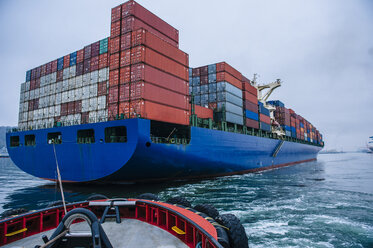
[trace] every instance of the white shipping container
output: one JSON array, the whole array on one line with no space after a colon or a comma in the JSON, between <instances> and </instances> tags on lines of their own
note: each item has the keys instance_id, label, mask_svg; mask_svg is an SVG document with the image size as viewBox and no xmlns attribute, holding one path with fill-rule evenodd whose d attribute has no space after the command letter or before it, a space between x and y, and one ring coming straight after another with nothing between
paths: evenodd
<instances>
[{"instance_id":1,"label":"white shipping container","mask_svg":"<svg viewBox=\"0 0 373 248\"><path fill-rule=\"evenodd\" d=\"M89 99L86 99L82 100L82 112L88 112L89 110Z\"/></svg>"},{"instance_id":2,"label":"white shipping container","mask_svg":"<svg viewBox=\"0 0 373 248\"><path fill-rule=\"evenodd\" d=\"M28 120L28 121L32 121L33 119L33 117L34 111L29 111L28 114L28 118L27 116Z\"/></svg>"},{"instance_id":3,"label":"white shipping container","mask_svg":"<svg viewBox=\"0 0 373 248\"><path fill-rule=\"evenodd\" d=\"M28 101L31 99L29 97L30 91L26 91L24 94L24 101Z\"/></svg>"},{"instance_id":4,"label":"white shipping container","mask_svg":"<svg viewBox=\"0 0 373 248\"><path fill-rule=\"evenodd\" d=\"M98 99L98 104L97 102L98 107L97 108L98 110L102 110L106 108L106 96L99 96Z\"/></svg>"},{"instance_id":5,"label":"white shipping container","mask_svg":"<svg viewBox=\"0 0 373 248\"><path fill-rule=\"evenodd\" d=\"M49 114L49 117L55 117L55 115L54 106L50 106L48 109L50 110L48 110Z\"/></svg>"},{"instance_id":6,"label":"white shipping container","mask_svg":"<svg viewBox=\"0 0 373 248\"><path fill-rule=\"evenodd\" d=\"M21 105L23 105L23 111L21 112L27 112L28 110L28 102L25 102Z\"/></svg>"},{"instance_id":7,"label":"white shipping container","mask_svg":"<svg viewBox=\"0 0 373 248\"><path fill-rule=\"evenodd\" d=\"M75 89L76 87L76 85L75 78L70 78L68 82L69 82L69 90Z\"/></svg>"},{"instance_id":8,"label":"white shipping container","mask_svg":"<svg viewBox=\"0 0 373 248\"><path fill-rule=\"evenodd\" d=\"M90 73L85 73L87 74L83 74L82 81L83 79L83 84L82 85L83 87L89 85L90 83Z\"/></svg>"},{"instance_id":9,"label":"white shipping container","mask_svg":"<svg viewBox=\"0 0 373 248\"><path fill-rule=\"evenodd\" d=\"M90 95L89 92L90 94L90 87L88 86L86 86L82 88L82 99L88 99Z\"/></svg>"},{"instance_id":10,"label":"white shipping container","mask_svg":"<svg viewBox=\"0 0 373 248\"><path fill-rule=\"evenodd\" d=\"M74 122L76 125L80 125L81 123L81 114L75 114L74 117Z\"/></svg>"},{"instance_id":11,"label":"white shipping container","mask_svg":"<svg viewBox=\"0 0 373 248\"><path fill-rule=\"evenodd\" d=\"M97 98L95 97L91 98L89 100L89 111L96 111L97 109Z\"/></svg>"},{"instance_id":12,"label":"white shipping container","mask_svg":"<svg viewBox=\"0 0 373 248\"><path fill-rule=\"evenodd\" d=\"M34 91L34 95L35 99L36 99L40 97L40 88L36 88Z\"/></svg>"},{"instance_id":13,"label":"white shipping container","mask_svg":"<svg viewBox=\"0 0 373 248\"><path fill-rule=\"evenodd\" d=\"M45 74L45 85L49 85L51 82L51 74L47 74L46 76Z\"/></svg>"},{"instance_id":14,"label":"white shipping container","mask_svg":"<svg viewBox=\"0 0 373 248\"><path fill-rule=\"evenodd\" d=\"M97 122L97 112L96 111L92 111L90 112L89 113L89 123L93 123Z\"/></svg>"},{"instance_id":15,"label":"white shipping container","mask_svg":"<svg viewBox=\"0 0 373 248\"><path fill-rule=\"evenodd\" d=\"M43 117L43 109L41 108L39 109L34 113L38 116L38 119L42 119Z\"/></svg>"},{"instance_id":16,"label":"white shipping container","mask_svg":"<svg viewBox=\"0 0 373 248\"><path fill-rule=\"evenodd\" d=\"M21 93L25 92L25 87L26 83L21 83Z\"/></svg>"},{"instance_id":17,"label":"white shipping container","mask_svg":"<svg viewBox=\"0 0 373 248\"><path fill-rule=\"evenodd\" d=\"M54 94L52 95L50 95L49 100L49 106L54 106L55 104L56 99L56 95Z\"/></svg>"},{"instance_id":18,"label":"white shipping container","mask_svg":"<svg viewBox=\"0 0 373 248\"><path fill-rule=\"evenodd\" d=\"M62 91L67 91L68 90L68 86L69 86L68 80L63 80L62 83Z\"/></svg>"},{"instance_id":19,"label":"white shipping container","mask_svg":"<svg viewBox=\"0 0 373 248\"><path fill-rule=\"evenodd\" d=\"M62 98L62 93L57 93L55 97L55 104L57 105L61 104Z\"/></svg>"},{"instance_id":20,"label":"white shipping container","mask_svg":"<svg viewBox=\"0 0 373 248\"><path fill-rule=\"evenodd\" d=\"M40 76L40 87L42 87L46 85L46 76L42 76L41 78Z\"/></svg>"},{"instance_id":21,"label":"white shipping container","mask_svg":"<svg viewBox=\"0 0 373 248\"><path fill-rule=\"evenodd\" d=\"M69 90L68 93L68 102L75 101L75 97L74 90Z\"/></svg>"},{"instance_id":22,"label":"white shipping container","mask_svg":"<svg viewBox=\"0 0 373 248\"><path fill-rule=\"evenodd\" d=\"M75 98L76 102L77 101L82 99L82 88L78 88L74 90Z\"/></svg>"},{"instance_id":23,"label":"white shipping container","mask_svg":"<svg viewBox=\"0 0 373 248\"><path fill-rule=\"evenodd\" d=\"M51 85L50 83L50 94L55 94L56 92L56 83L52 83Z\"/></svg>"},{"instance_id":24,"label":"white shipping container","mask_svg":"<svg viewBox=\"0 0 373 248\"><path fill-rule=\"evenodd\" d=\"M25 91L29 91L30 89L30 81L27 81L25 84Z\"/></svg>"},{"instance_id":25,"label":"white shipping container","mask_svg":"<svg viewBox=\"0 0 373 248\"><path fill-rule=\"evenodd\" d=\"M89 88L89 96L90 98L98 96L97 95L97 91L98 85L96 84L92 84L94 85L90 85Z\"/></svg>"},{"instance_id":26,"label":"white shipping container","mask_svg":"<svg viewBox=\"0 0 373 248\"><path fill-rule=\"evenodd\" d=\"M76 86L77 88L81 88L83 84L83 76L81 75L76 77L75 78L76 82Z\"/></svg>"},{"instance_id":27,"label":"white shipping container","mask_svg":"<svg viewBox=\"0 0 373 248\"><path fill-rule=\"evenodd\" d=\"M46 96L50 95L50 85L49 84L45 86L45 94Z\"/></svg>"},{"instance_id":28,"label":"white shipping container","mask_svg":"<svg viewBox=\"0 0 373 248\"><path fill-rule=\"evenodd\" d=\"M76 76L76 65L72 66L69 68L70 79L72 77L74 77Z\"/></svg>"},{"instance_id":29,"label":"white shipping container","mask_svg":"<svg viewBox=\"0 0 373 248\"><path fill-rule=\"evenodd\" d=\"M107 119L107 110L101 110L97 111L97 121L102 122L102 121L106 121Z\"/></svg>"},{"instance_id":30,"label":"white shipping container","mask_svg":"<svg viewBox=\"0 0 373 248\"><path fill-rule=\"evenodd\" d=\"M106 73L107 69L108 68L103 68L99 70L99 78L98 82L102 82L107 80L107 74L106 76L107 72Z\"/></svg>"},{"instance_id":31,"label":"white shipping container","mask_svg":"<svg viewBox=\"0 0 373 248\"><path fill-rule=\"evenodd\" d=\"M61 105L56 105L55 107L54 105L54 109L55 117L56 117L60 116L61 110Z\"/></svg>"},{"instance_id":32,"label":"white shipping container","mask_svg":"<svg viewBox=\"0 0 373 248\"><path fill-rule=\"evenodd\" d=\"M26 102L25 101L25 93L23 92L24 93L20 93L20 103Z\"/></svg>"},{"instance_id":33,"label":"white shipping container","mask_svg":"<svg viewBox=\"0 0 373 248\"><path fill-rule=\"evenodd\" d=\"M43 118L48 118L49 116L48 108L43 108Z\"/></svg>"},{"instance_id":34,"label":"white shipping container","mask_svg":"<svg viewBox=\"0 0 373 248\"><path fill-rule=\"evenodd\" d=\"M70 77L70 73L69 68L65 68L64 70L63 68L63 80L68 79Z\"/></svg>"},{"instance_id":35,"label":"white shipping container","mask_svg":"<svg viewBox=\"0 0 373 248\"><path fill-rule=\"evenodd\" d=\"M61 103L65 103L69 101L68 98L68 93L69 92L65 91L63 92L62 93L62 99Z\"/></svg>"},{"instance_id":36,"label":"white shipping container","mask_svg":"<svg viewBox=\"0 0 373 248\"><path fill-rule=\"evenodd\" d=\"M30 93L30 100L33 100L34 98L34 90L31 90Z\"/></svg>"},{"instance_id":37,"label":"white shipping container","mask_svg":"<svg viewBox=\"0 0 373 248\"><path fill-rule=\"evenodd\" d=\"M63 81L58 81L60 82L56 82L56 91L57 93L61 93L63 88L62 85L63 87Z\"/></svg>"},{"instance_id":38,"label":"white shipping container","mask_svg":"<svg viewBox=\"0 0 373 248\"><path fill-rule=\"evenodd\" d=\"M45 87L41 87L39 91L39 95L40 97L44 97L45 95Z\"/></svg>"},{"instance_id":39,"label":"white shipping container","mask_svg":"<svg viewBox=\"0 0 373 248\"><path fill-rule=\"evenodd\" d=\"M57 74L58 73L54 72L50 74L50 80L51 84L56 83L56 78Z\"/></svg>"},{"instance_id":40,"label":"white shipping container","mask_svg":"<svg viewBox=\"0 0 373 248\"><path fill-rule=\"evenodd\" d=\"M97 84L98 80L98 70L96 70L90 73L90 84Z\"/></svg>"}]
</instances>

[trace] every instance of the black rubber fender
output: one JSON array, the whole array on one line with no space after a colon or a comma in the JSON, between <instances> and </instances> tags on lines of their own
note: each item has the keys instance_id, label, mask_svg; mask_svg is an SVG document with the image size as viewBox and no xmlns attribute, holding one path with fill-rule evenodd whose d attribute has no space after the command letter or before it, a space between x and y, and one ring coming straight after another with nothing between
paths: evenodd
<instances>
[{"instance_id":1,"label":"black rubber fender","mask_svg":"<svg viewBox=\"0 0 373 248\"><path fill-rule=\"evenodd\" d=\"M23 208L18 208L16 209L11 209L4 211L1 215L0 214L1 218L5 218L13 216L22 214L27 212L29 211Z\"/></svg>"},{"instance_id":2,"label":"black rubber fender","mask_svg":"<svg viewBox=\"0 0 373 248\"><path fill-rule=\"evenodd\" d=\"M219 212L213 205L207 204L199 204L193 207L193 209L197 210L199 212L201 212L215 219L219 216Z\"/></svg>"},{"instance_id":3,"label":"black rubber fender","mask_svg":"<svg viewBox=\"0 0 373 248\"><path fill-rule=\"evenodd\" d=\"M88 201L101 200L108 199L108 197L104 195L100 194L94 194L90 195L87 199Z\"/></svg>"},{"instance_id":4,"label":"black rubber fender","mask_svg":"<svg viewBox=\"0 0 373 248\"><path fill-rule=\"evenodd\" d=\"M231 248L248 248L248 238L247 236L244 228L240 221L235 215L231 214L223 214L219 216L218 216L216 220L218 223L228 228L227 234L228 233Z\"/></svg>"},{"instance_id":5,"label":"black rubber fender","mask_svg":"<svg viewBox=\"0 0 373 248\"><path fill-rule=\"evenodd\" d=\"M191 204L186 198L177 196L178 197L174 197L170 198L166 201L167 203L180 205L184 207L191 208Z\"/></svg>"},{"instance_id":6,"label":"black rubber fender","mask_svg":"<svg viewBox=\"0 0 373 248\"><path fill-rule=\"evenodd\" d=\"M142 194L141 194L136 198L141 199L148 200L159 201L159 197L156 195L152 193L144 193Z\"/></svg>"}]
</instances>

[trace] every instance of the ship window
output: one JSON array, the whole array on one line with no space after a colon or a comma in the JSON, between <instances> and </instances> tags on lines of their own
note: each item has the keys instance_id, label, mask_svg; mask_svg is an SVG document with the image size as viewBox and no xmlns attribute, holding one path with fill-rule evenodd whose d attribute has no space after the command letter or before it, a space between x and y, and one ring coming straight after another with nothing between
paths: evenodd
<instances>
[{"instance_id":1,"label":"ship window","mask_svg":"<svg viewBox=\"0 0 373 248\"><path fill-rule=\"evenodd\" d=\"M19 136L11 136L10 139L10 146L13 147L18 147L20 145L19 140Z\"/></svg>"},{"instance_id":2,"label":"ship window","mask_svg":"<svg viewBox=\"0 0 373 248\"><path fill-rule=\"evenodd\" d=\"M50 144L61 144L62 142L62 137L61 132L56 132L54 133L48 133L47 138L47 143Z\"/></svg>"},{"instance_id":3,"label":"ship window","mask_svg":"<svg viewBox=\"0 0 373 248\"><path fill-rule=\"evenodd\" d=\"M126 127L122 126L119 126L115 127L111 127L105 128L105 142L108 143L122 143L127 142L127 134Z\"/></svg>"},{"instance_id":4,"label":"ship window","mask_svg":"<svg viewBox=\"0 0 373 248\"><path fill-rule=\"evenodd\" d=\"M35 146L36 144L35 139L35 135L25 135L25 146Z\"/></svg>"},{"instance_id":5,"label":"ship window","mask_svg":"<svg viewBox=\"0 0 373 248\"><path fill-rule=\"evenodd\" d=\"M94 143L95 141L94 130L92 129L88 129L86 130L78 130L77 135L77 143L84 144Z\"/></svg>"}]
</instances>

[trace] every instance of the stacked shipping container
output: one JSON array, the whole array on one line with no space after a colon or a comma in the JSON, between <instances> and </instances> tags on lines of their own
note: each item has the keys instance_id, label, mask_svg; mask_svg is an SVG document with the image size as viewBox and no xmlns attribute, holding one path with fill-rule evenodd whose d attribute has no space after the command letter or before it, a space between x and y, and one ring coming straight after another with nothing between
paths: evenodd
<instances>
[{"instance_id":1,"label":"stacked shipping container","mask_svg":"<svg viewBox=\"0 0 373 248\"><path fill-rule=\"evenodd\" d=\"M108 40L107 38L84 47L85 48L33 69L26 73L26 82L21 85L21 89L19 123L20 128L34 129L52 126L57 122L64 122L78 124L90 122L95 122L106 117L106 92L108 76Z\"/></svg>"},{"instance_id":2,"label":"stacked shipping container","mask_svg":"<svg viewBox=\"0 0 373 248\"><path fill-rule=\"evenodd\" d=\"M138 117L167 122L188 125L189 119L188 78L188 70L189 60L187 54L178 49L178 31L134 1L129 1L112 9L110 45L110 63L109 86L107 101L109 119L114 119L119 117L132 118Z\"/></svg>"},{"instance_id":3,"label":"stacked shipping container","mask_svg":"<svg viewBox=\"0 0 373 248\"><path fill-rule=\"evenodd\" d=\"M258 98L258 94L257 89L253 86L251 84L250 80L243 76L242 77L242 94L244 110L245 124L248 127L252 128L259 129L259 122L260 118L259 117Z\"/></svg>"},{"instance_id":4,"label":"stacked shipping container","mask_svg":"<svg viewBox=\"0 0 373 248\"><path fill-rule=\"evenodd\" d=\"M189 90L191 94L193 94L195 104L214 110L214 120L217 122L225 121L231 123L243 125L243 114L242 110L243 106L242 95L242 84L241 80L242 76L241 73L236 70L225 62L194 68L189 70Z\"/></svg>"}]
</instances>

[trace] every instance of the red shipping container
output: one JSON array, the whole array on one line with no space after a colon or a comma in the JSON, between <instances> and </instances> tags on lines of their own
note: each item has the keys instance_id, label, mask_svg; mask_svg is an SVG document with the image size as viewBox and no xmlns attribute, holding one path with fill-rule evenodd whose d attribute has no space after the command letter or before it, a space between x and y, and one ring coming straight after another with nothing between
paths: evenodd
<instances>
[{"instance_id":1,"label":"red shipping container","mask_svg":"<svg viewBox=\"0 0 373 248\"><path fill-rule=\"evenodd\" d=\"M217 75L217 82L225 81L228 82L236 87L240 89L242 89L242 82L236 78L234 77L230 74L226 72L218 72Z\"/></svg>"},{"instance_id":2,"label":"red shipping container","mask_svg":"<svg viewBox=\"0 0 373 248\"><path fill-rule=\"evenodd\" d=\"M167 42L176 47L178 47L178 42L175 41L171 39L167 36L163 34L160 32L137 18L131 16L122 19L121 28L121 34L123 34L136 30L140 28L143 28L148 31L156 35Z\"/></svg>"},{"instance_id":3,"label":"red shipping container","mask_svg":"<svg viewBox=\"0 0 373 248\"><path fill-rule=\"evenodd\" d=\"M117 21L121 19L122 7L122 5L120 5L111 9L111 21L112 23Z\"/></svg>"},{"instance_id":4,"label":"red shipping container","mask_svg":"<svg viewBox=\"0 0 373 248\"><path fill-rule=\"evenodd\" d=\"M200 76L200 84L203 85L208 84L208 75L202 75L204 76Z\"/></svg>"},{"instance_id":5,"label":"red shipping container","mask_svg":"<svg viewBox=\"0 0 373 248\"><path fill-rule=\"evenodd\" d=\"M242 74L227 63L225 62L221 62L216 64L217 72L227 72L234 77L240 81L242 80ZM242 84L241 86L238 88L242 88Z\"/></svg>"},{"instance_id":6,"label":"red shipping container","mask_svg":"<svg viewBox=\"0 0 373 248\"><path fill-rule=\"evenodd\" d=\"M247 117L245 123L247 127L258 129L259 129L259 122L248 118Z\"/></svg>"},{"instance_id":7,"label":"red shipping container","mask_svg":"<svg viewBox=\"0 0 373 248\"><path fill-rule=\"evenodd\" d=\"M139 4L132 0L127 2L122 5L122 18L129 16L135 16L140 19L144 22L158 30L160 32L168 37L174 41L177 42L179 41L179 34L178 30L174 28L163 20Z\"/></svg>"},{"instance_id":8,"label":"red shipping container","mask_svg":"<svg viewBox=\"0 0 373 248\"><path fill-rule=\"evenodd\" d=\"M147 119L160 121L174 123L184 125L189 125L189 112L184 110L156 103L149 101L141 100L131 102L130 117L134 118L139 117Z\"/></svg>"},{"instance_id":9,"label":"red shipping container","mask_svg":"<svg viewBox=\"0 0 373 248\"><path fill-rule=\"evenodd\" d=\"M161 71L155 68L142 63L131 66L131 82L139 81L143 81L151 83L173 91L186 95L190 94L189 93L188 83L185 81L167 73Z\"/></svg>"},{"instance_id":10,"label":"red shipping container","mask_svg":"<svg viewBox=\"0 0 373 248\"><path fill-rule=\"evenodd\" d=\"M208 66L202 66L204 67L200 67L200 74L201 76L206 75L208 75Z\"/></svg>"},{"instance_id":11,"label":"red shipping container","mask_svg":"<svg viewBox=\"0 0 373 248\"><path fill-rule=\"evenodd\" d=\"M108 53L104 53L100 55L99 56L99 69L101 69L107 67L108 67Z\"/></svg>"},{"instance_id":12,"label":"red shipping container","mask_svg":"<svg viewBox=\"0 0 373 248\"><path fill-rule=\"evenodd\" d=\"M129 101L130 99L130 84L128 83L124 84L119 85L119 101L121 102L125 101Z\"/></svg>"},{"instance_id":13,"label":"red shipping container","mask_svg":"<svg viewBox=\"0 0 373 248\"><path fill-rule=\"evenodd\" d=\"M113 103L115 104L108 104L108 114L109 120L114 120L118 114L118 103Z\"/></svg>"},{"instance_id":14,"label":"red shipping container","mask_svg":"<svg viewBox=\"0 0 373 248\"><path fill-rule=\"evenodd\" d=\"M75 114L75 102L69 102L67 103L68 105L68 113L69 115L74 114Z\"/></svg>"},{"instance_id":15,"label":"red shipping container","mask_svg":"<svg viewBox=\"0 0 373 248\"><path fill-rule=\"evenodd\" d=\"M102 82L98 83L98 87L97 94L99 96L107 95L107 82L105 81L106 82Z\"/></svg>"},{"instance_id":16,"label":"red shipping container","mask_svg":"<svg viewBox=\"0 0 373 248\"><path fill-rule=\"evenodd\" d=\"M40 78L36 78L38 79L35 79L35 89L38 88L40 88Z\"/></svg>"},{"instance_id":17,"label":"red shipping container","mask_svg":"<svg viewBox=\"0 0 373 248\"><path fill-rule=\"evenodd\" d=\"M34 102L35 101L31 100L29 101L28 102L28 111L33 111L34 109Z\"/></svg>"},{"instance_id":18,"label":"red shipping container","mask_svg":"<svg viewBox=\"0 0 373 248\"><path fill-rule=\"evenodd\" d=\"M189 110L189 102L186 96L152 84L140 81L136 83L131 83L131 91L130 100L132 101L141 99L150 101L173 107L178 108L185 110Z\"/></svg>"},{"instance_id":19,"label":"red shipping container","mask_svg":"<svg viewBox=\"0 0 373 248\"><path fill-rule=\"evenodd\" d=\"M115 69L117 70L110 71L109 74L109 87L116 86L119 84L119 69Z\"/></svg>"},{"instance_id":20,"label":"red shipping container","mask_svg":"<svg viewBox=\"0 0 373 248\"><path fill-rule=\"evenodd\" d=\"M63 62L63 68L66 68L70 66L70 55L66 55L65 57L64 55Z\"/></svg>"},{"instance_id":21,"label":"red shipping container","mask_svg":"<svg viewBox=\"0 0 373 248\"><path fill-rule=\"evenodd\" d=\"M93 71L98 70L99 68L99 56L96 56L91 58L90 70Z\"/></svg>"},{"instance_id":22,"label":"red shipping container","mask_svg":"<svg viewBox=\"0 0 373 248\"><path fill-rule=\"evenodd\" d=\"M261 115L259 117L261 122L263 122L270 125L271 123L270 117L260 113L259 115Z\"/></svg>"},{"instance_id":23,"label":"red shipping container","mask_svg":"<svg viewBox=\"0 0 373 248\"><path fill-rule=\"evenodd\" d=\"M57 71L56 80L58 82L63 80L63 71L61 70L59 71Z\"/></svg>"},{"instance_id":24,"label":"red shipping container","mask_svg":"<svg viewBox=\"0 0 373 248\"><path fill-rule=\"evenodd\" d=\"M111 23L111 30L110 37L112 38L120 36L121 32L121 21L119 20L113 23Z\"/></svg>"},{"instance_id":25,"label":"red shipping container","mask_svg":"<svg viewBox=\"0 0 373 248\"><path fill-rule=\"evenodd\" d=\"M61 106L61 116L66 116L68 113L68 103L62 103Z\"/></svg>"},{"instance_id":26,"label":"red shipping container","mask_svg":"<svg viewBox=\"0 0 373 248\"><path fill-rule=\"evenodd\" d=\"M110 52L111 54L119 52L120 48L120 35L119 37L111 38L110 41Z\"/></svg>"},{"instance_id":27,"label":"red shipping container","mask_svg":"<svg viewBox=\"0 0 373 248\"><path fill-rule=\"evenodd\" d=\"M91 57L97 56L99 55L100 47L100 41L98 41L91 44Z\"/></svg>"},{"instance_id":28,"label":"red shipping container","mask_svg":"<svg viewBox=\"0 0 373 248\"><path fill-rule=\"evenodd\" d=\"M41 66L40 66L36 68L36 78L40 78L41 76Z\"/></svg>"},{"instance_id":29,"label":"red shipping container","mask_svg":"<svg viewBox=\"0 0 373 248\"><path fill-rule=\"evenodd\" d=\"M118 86L113 86L115 87L109 87L107 102L110 104L114 103L118 103L118 98L119 100L118 95L119 91Z\"/></svg>"},{"instance_id":30,"label":"red shipping container","mask_svg":"<svg viewBox=\"0 0 373 248\"><path fill-rule=\"evenodd\" d=\"M83 124L87 124L89 121L89 112L82 112L81 115L81 123Z\"/></svg>"},{"instance_id":31,"label":"red shipping container","mask_svg":"<svg viewBox=\"0 0 373 248\"><path fill-rule=\"evenodd\" d=\"M56 60L55 60L51 62L51 73L58 71L57 70L58 61Z\"/></svg>"},{"instance_id":32,"label":"red shipping container","mask_svg":"<svg viewBox=\"0 0 373 248\"><path fill-rule=\"evenodd\" d=\"M115 53L117 54L112 54L110 57L110 70L114 70L119 68L119 63L120 59L119 61L120 56L119 53Z\"/></svg>"},{"instance_id":33,"label":"red shipping container","mask_svg":"<svg viewBox=\"0 0 373 248\"><path fill-rule=\"evenodd\" d=\"M127 118L129 117L130 109L130 102L128 101L123 101L125 102L120 102L119 105L119 114L124 114L126 117Z\"/></svg>"},{"instance_id":34,"label":"red shipping container","mask_svg":"<svg viewBox=\"0 0 373 248\"><path fill-rule=\"evenodd\" d=\"M242 96L245 101L248 101L252 103L256 104L258 103L258 99L257 96L253 95L250 93L246 91L242 91Z\"/></svg>"},{"instance_id":35,"label":"red shipping container","mask_svg":"<svg viewBox=\"0 0 373 248\"><path fill-rule=\"evenodd\" d=\"M34 108L35 110L39 108L39 98L35 99L34 100Z\"/></svg>"},{"instance_id":36,"label":"red shipping container","mask_svg":"<svg viewBox=\"0 0 373 248\"><path fill-rule=\"evenodd\" d=\"M253 95L257 96L257 89L249 83L247 82L243 82L242 84L243 88L242 89L249 92Z\"/></svg>"},{"instance_id":37,"label":"red shipping container","mask_svg":"<svg viewBox=\"0 0 373 248\"><path fill-rule=\"evenodd\" d=\"M176 47L173 46L163 40L157 36L143 29L138 29L140 30L133 31L132 34L132 39L131 44L125 44L126 48L129 48L129 46L145 45L146 46L184 65L187 66L189 65L189 61L188 54L185 53ZM206 74L204 75L207 75L207 65L206 68Z\"/></svg>"},{"instance_id":38,"label":"red shipping container","mask_svg":"<svg viewBox=\"0 0 373 248\"><path fill-rule=\"evenodd\" d=\"M139 46L131 49L131 63L134 64L143 62L159 69L166 72L176 76L188 82L189 76L188 67L186 67L160 54L150 49L143 46Z\"/></svg>"},{"instance_id":39,"label":"red shipping container","mask_svg":"<svg viewBox=\"0 0 373 248\"><path fill-rule=\"evenodd\" d=\"M131 81L131 67L129 66L125 67L124 67L120 69L120 79L119 83L121 84L130 83Z\"/></svg>"},{"instance_id":40,"label":"red shipping container","mask_svg":"<svg viewBox=\"0 0 373 248\"><path fill-rule=\"evenodd\" d=\"M244 103L245 109L255 113L258 113L259 108L258 107L258 103L256 103L258 102L254 103L250 101L244 101Z\"/></svg>"},{"instance_id":41,"label":"red shipping container","mask_svg":"<svg viewBox=\"0 0 373 248\"><path fill-rule=\"evenodd\" d=\"M251 86L251 81L246 77L243 75L242 76L242 80L241 78L242 82L247 83L249 83Z\"/></svg>"},{"instance_id":42,"label":"red shipping container","mask_svg":"<svg viewBox=\"0 0 373 248\"><path fill-rule=\"evenodd\" d=\"M120 49L122 50L126 50L134 46L132 43L132 38L131 40L132 32L130 32L122 35L121 34L121 39L120 43L121 41Z\"/></svg>"},{"instance_id":43,"label":"red shipping container","mask_svg":"<svg viewBox=\"0 0 373 248\"><path fill-rule=\"evenodd\" d=\"M76 62L77 64L83 62L84 58L84 49L80 49L82 50L78 50L77 53L77 57Z\"/></svg>"},{"instance_id":44,"label":"red shipping container","mask_svg":"<svg viewBox=\"0 0 373 248\"><path fill-rule=\"evenodd\" d=\"M87 73L91 71L90 68L90 59L86 59L85 61L84 59L83 66L83 74Z\"/></svg>"},{"instance_id":45,"label":"red shipping container","mask_svg":"<svg viewBox=\"0 0 373 248\"><path fill-rule=\"evenodd\" d=\"M51 69L52 65L52 62L50 62L46 64L46 68L45 75L52 73L52 67Z\"/></svg>"},{"instance_id":46,"label":"red shipping container","mask_svg":"<svg viewBox=\"0 0 373 248\"><path fill-rule=\"evenodd\" d=\"M208 118L213 119L213 110L208 108L203 107L198 105L195 105L195 114L196 114L198 118L206 119Z\"/></svg>"},{"instance_id":47,"label":"red shipping container","mask_svg":"<svg viewBox=\"0 0 373 248\"><path fill-rule=\"evenodd\" d=\"M41 76L45 76L46 74L46 70L47 64L45 64L41 66Z\"/></svg>"},{"instance_id":48,"label":"red shipping container","mask_svg":"<svg viewBox=\"0 0 373 248\"><path fill-rule=\"evenodd\" d=\"M121 52L120 63L120 67L122 67L129 66L131 63L131 50L129 49Z\"/></svg>"},{"instance_id":49,"label":"red shipping container","mask_svg":"<svg viewBox=\"0 0 373 248\"><path fill-rule=\"evenodd\" d=\"M192 76L195 77L201 76L200 75L200 68L193 68L192 71Z\"/></svg>"},{"instance_id":50,"label":"red shipping container","mask_svg":"<svg viewBox=\"0 0 373 248\"><path fill-rule=\"evenodd\" d=\"M30 90L34 90L35 88L35 80L36 79L30 81Z\"/></svg>"},{"instance_id":51,"label":"red shipping container","mask_svg":"<svg viewBox=\"0 0 373 248\"><path fill-rule=\"evenodd\" d=\"M86 60L90 58L91 56L91 45L87 45L89 46L85 46L84 49L84 60Z\"/></svg>"},{"instance_id":52,"label":"red shipping container","mask_svg":"<svg viewBox=\"0 0 373 248\"><path fill-rule=\"evenodd\" d=\"M75 101L74 105L75 107L74 113L75 111L76 115L77 113L81 113L82 109L82 102L80 99L79 101Z\"/></svg>"}]
</instances>

